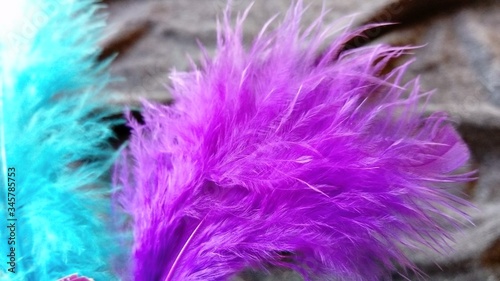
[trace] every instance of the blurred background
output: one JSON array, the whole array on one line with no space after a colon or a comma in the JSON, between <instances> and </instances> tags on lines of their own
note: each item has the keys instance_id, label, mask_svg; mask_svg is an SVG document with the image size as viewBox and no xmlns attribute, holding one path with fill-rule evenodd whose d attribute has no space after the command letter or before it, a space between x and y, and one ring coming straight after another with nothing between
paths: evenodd
<instances>
[{"instance_id":1,"label":"blurred background","mask_svg":"<svg viewBox=\"0 0 500 281\"><path fill-rule=\"evenodd\" d=\"M348 45L353 48L367 44L384 43L402 46L422 46L414 51L415 60L410 69L408 77L420 76L423 90L436 90L428 107L429 111L447 111L473 153L470 168L479 170L478 180L463 186L457 186L457 191L477 205L477 209L471 211L473 226L469 223L461 233L454 233L455 249L442 256L431 252L411 253L412 258L426 275L423 280L500 280L500 30L500 0L325 0L324 5L330 10L325 21L335 21L354 14L352 26L356 27L367 23L392 22L397 25L376 28L367 32L364 37L356 38ZM165 86L169 83L168 74L172 69L187 71L190 55L196 62L200 54L198 41L213 53L216 41L216 19L226 8L226 0L103 0L110 15L106 39L102 43L101 60L117 54L112 66L112 73L125 79L112 85L111 89L118 104L137 105L141 97L164 103L171 101ZM265 22L276 14L282 15L291 6L291 0L255 0L245 24L245 37L250 42L251 38L258 33ZM272 275L250 272L241 274L238 280L301 280L291 272L275 270ZM305 15L304 26L316 18L322 10L323 0L310 0L303 3L310 6ZM233 11L242 11L250 5L252 1L234 0L231 4ZM405 280L398 275L394 274L394 280ZM408 279L413 280L418 278L409 274Z\"/></svg>"}]
</instances>

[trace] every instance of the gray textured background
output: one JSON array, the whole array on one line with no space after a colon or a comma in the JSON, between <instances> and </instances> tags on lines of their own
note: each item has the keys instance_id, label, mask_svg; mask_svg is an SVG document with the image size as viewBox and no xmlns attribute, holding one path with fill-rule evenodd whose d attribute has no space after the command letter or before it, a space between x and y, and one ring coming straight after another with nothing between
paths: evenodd
<instances>
[{"instance_id":1,"label":"gray textured background","mask_svg":"<svg viewBox=\"0 0 500 281\"><path fill-rule=\"evenodd\" d=\"M454 250L442 256L431 253L412 253L413 259L427 275L426 280L500 280L500 59L500 1L391 0L331 0L324 3L331 10L326 20L333 20L356 13L355 23L386 21L401 22L399 26L391 30L380 30L373 35L372 42L384 42L396 45L426 45L415 51L416 62L411 67L409 76L420 75L424 90L437 89L428 110L443 110L449 112L474 154L469 167L479 169L479 179L465 186L458 186L457 190L464 193L479 208L471 211L474 226L468 225L462 233L456 233ZM120 53L112 66L114 74L124 77L125 81L113 85L112 90L117 102L124 104L136 104L142 96L162 102L170 100L163 84L168 83L168 72L172 69L185 70L187 66L187 54L197 59L199 52L196 40L200 40L209 50L213 50L215 42L216 16L223 11L226 2L222 0L203 1L199 0L106 0L110 17L107 31L108 37L102 44L104 48L103 57L116 52ZM256 0L245 25L245 36L251 38L271 16L286 11L290 4L290 0L276 0L272 1ZM274 277L255 274L243 274L241 280L297 280L288 272L275 272ZM311 6L306 14L305 24L316 18L321 9L322 1L304 1ZM234 10L245 9L250 2L242 0L233 0ZM410 276L411 281L417 277Z\"/></svg>"}]
</instances>

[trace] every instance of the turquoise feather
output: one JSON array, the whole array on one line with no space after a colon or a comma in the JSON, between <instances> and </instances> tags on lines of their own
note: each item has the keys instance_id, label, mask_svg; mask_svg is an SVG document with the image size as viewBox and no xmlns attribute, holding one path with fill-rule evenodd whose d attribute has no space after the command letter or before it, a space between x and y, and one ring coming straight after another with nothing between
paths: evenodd
<instances>
[{"instance_id":1,"label":"turquoise feather","mask_svg":"<svg viewBox=\"0 0 500 281\"><path fill-rule=\"evenodd\" d=\"M120 255L116 246L117 239L111 235L109 218L111 210L109 171L116 153L107 141L114 136L111 127L113 123L105 118L112 111L105 105L108 101L104 89L110 78L107 72L109 62L98 63L96 58L99 52L98 43L104 22L104 16L99 11L101 7L92 1L51 0L15 0L9 5L18 5L25 15L17 20L10 30L3 30L0 45L0 138L1 152L0 225L0 280L26 281L30 280L51 281L76 273L99 280L115 280L112 268L114 257ZM16 261L15 274L8 271L11 266L7 263L11 245L7 243L10 232L6 227L9 216L7 201L15 197L15 249ZM15 196L7 190L8 182L15 182ZM15 168L15 178L8 179L8 168Z\"/></svg>"}]
</instances>

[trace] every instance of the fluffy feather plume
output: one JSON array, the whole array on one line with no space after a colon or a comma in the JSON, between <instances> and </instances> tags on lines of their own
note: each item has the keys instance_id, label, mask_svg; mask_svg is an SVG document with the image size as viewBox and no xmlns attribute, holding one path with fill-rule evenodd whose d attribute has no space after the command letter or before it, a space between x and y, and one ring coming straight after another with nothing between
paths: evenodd
<instances>
[{"instance_id":1,"label":"fluffy feather plume","mask_svg":"<svg viewBox=\"0 0 500 281\"><path fill-rule=\"evenodd\" d=\"M112 238L108 232L106 219L111 209L109 197L110 189L109 169L112 165L115 153L107 140L112 137L111 121L104 121L106 97L102 95L104 87L109 79L106 69L109 63L96 63L98 50L97 45L105 18L97 13L100 8L93 1L49 0L26 0L11 2L4 14L8 17L17 9L21 12L9 19L10 28L3 30L0 45L0 110L2 186L0 212L3 219L0 244L2 256L0 280L42 280L53 281L74 273L86 275L99 280L114 280L110 268L111 262L110 258L116 251ZM11 246L15 249L15 266L5 262L6 256L12 253ZM15 223L14 236L5 226L6 218L17 219L6 223ZM15 183L15 191L7 189L7 183ZM14 243L7 244L8 237L14 237Z\"/></svg>"},{"instance_id":2,"label":"fluffy feather plume","mask_svg":"<svg viewBox=\"0 0 500 281\"><path fill-rule=\"evenodd\" d=\"M187 73L173 73L171 77L175 102L173 107L144 102L144 125L129 117L133 132L128 149L116 171L117 182L124 187L120 202L134 218L134 280L186 281L226 280L245 268L263 269L273 266L292 268L307 278L317 280L378 280L399 266L414 268L402 249L402 245L413 247L427 246L442 249L447 226L458 224L446 212L462 215L458 207L466 202L446 192L442 184L467 180L468 175L458 175L454 172L468 160L468 150L442 113L425 117L417 104L428 95L420 93L417 80L402 85L407 64L383 74L388 61L405 53L406 49L379 45L342 52L343 43L360 32L345 32L332 41L328 36L335 26L322 26L322 16L305 31L299 29L302 10L300 2L288 14L283 23L272 32L263 30L248 49L243 46L242 32L243 16L239 17L233 30L227 12L218 34L218 52L213 59L205 57L200 68ZM322 48L325 42L331 42L326 49Z\"/></svg>"}]
</instances>

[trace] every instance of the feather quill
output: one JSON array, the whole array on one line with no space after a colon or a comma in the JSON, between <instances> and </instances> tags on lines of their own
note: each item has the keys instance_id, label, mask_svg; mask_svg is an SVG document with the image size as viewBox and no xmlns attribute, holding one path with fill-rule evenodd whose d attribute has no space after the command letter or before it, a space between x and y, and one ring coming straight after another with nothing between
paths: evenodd
<instances>
[{"instance_id":1,"label":"feather quill","mask_svg":"<svg viewBox=\"0 0 500 281\"><path fill-rule=\"evenodd\" d=\"M171 107L144 101L144 125L129 116L132 135L129 145L116 169L116 184L124 187L119 195L120 203L133 218L134 236L133 258L134 280L157 281L188 280L192 281L227 280L245 268L264 269L274 266L294 269L310 280L382 280L400 267L416 269L401 248L427 246L441 250L446 248L447 226L458 226L458 221L448 214L464 217L461 208L466 202L446 191L444 184L468 180L469 175L455 173L469 158L468 150L443 113L424 116L419 103L429 95L419 91L418 80L402 83L408 63L385 73L388 62L408 52L407 48L376 45L343 52L344 43L362 31L345 31L333 40L328 36L336 25L322 26L323 13L308 29L301 31L300 21L303 11L300 0L289 12L281 25L273 31L262 31L247 49L243 44L242 27L245 16L238 17L233 30L228 11L218 32L218 49L214 58L205 57L200 68L184 73L171 73L172 91L175 102Z\"/></svg>"},{"instance_id":2,"label":"feather quill","mask_svg":"<svg viewBox=\"0 0 500 281\"><path fill-rule=\"evenodd\" d=\"M104 22L104 15L99 13L100 7L94 1L50 0L12 1L5 15L16 10L21 12L9 19L10 25L2 31L0 46L0 118L2 158L1 219L15 218L15 244L7 245L7 240L11 234L2 224L0 249L2 254L0 280L42 280L53 281L75 273L92 277L96 280L114 280L111 257L118 252L113 237L107 228L107 218L111 209L109 197L110 190L109 169L112 165L116 154L107 141L113 137L111 127L114 122L103 118L109 113L105 105L107 98L103 94L103 90L110 78L106 69L110 62L98 63L96 57L99 53L98 42ZM4 261L12 246L15 250L15 268ZM7 190L7 183L15 180L15 191ZM6 174L15 168L15 179Z\"/></svg>"}]
</instances>

